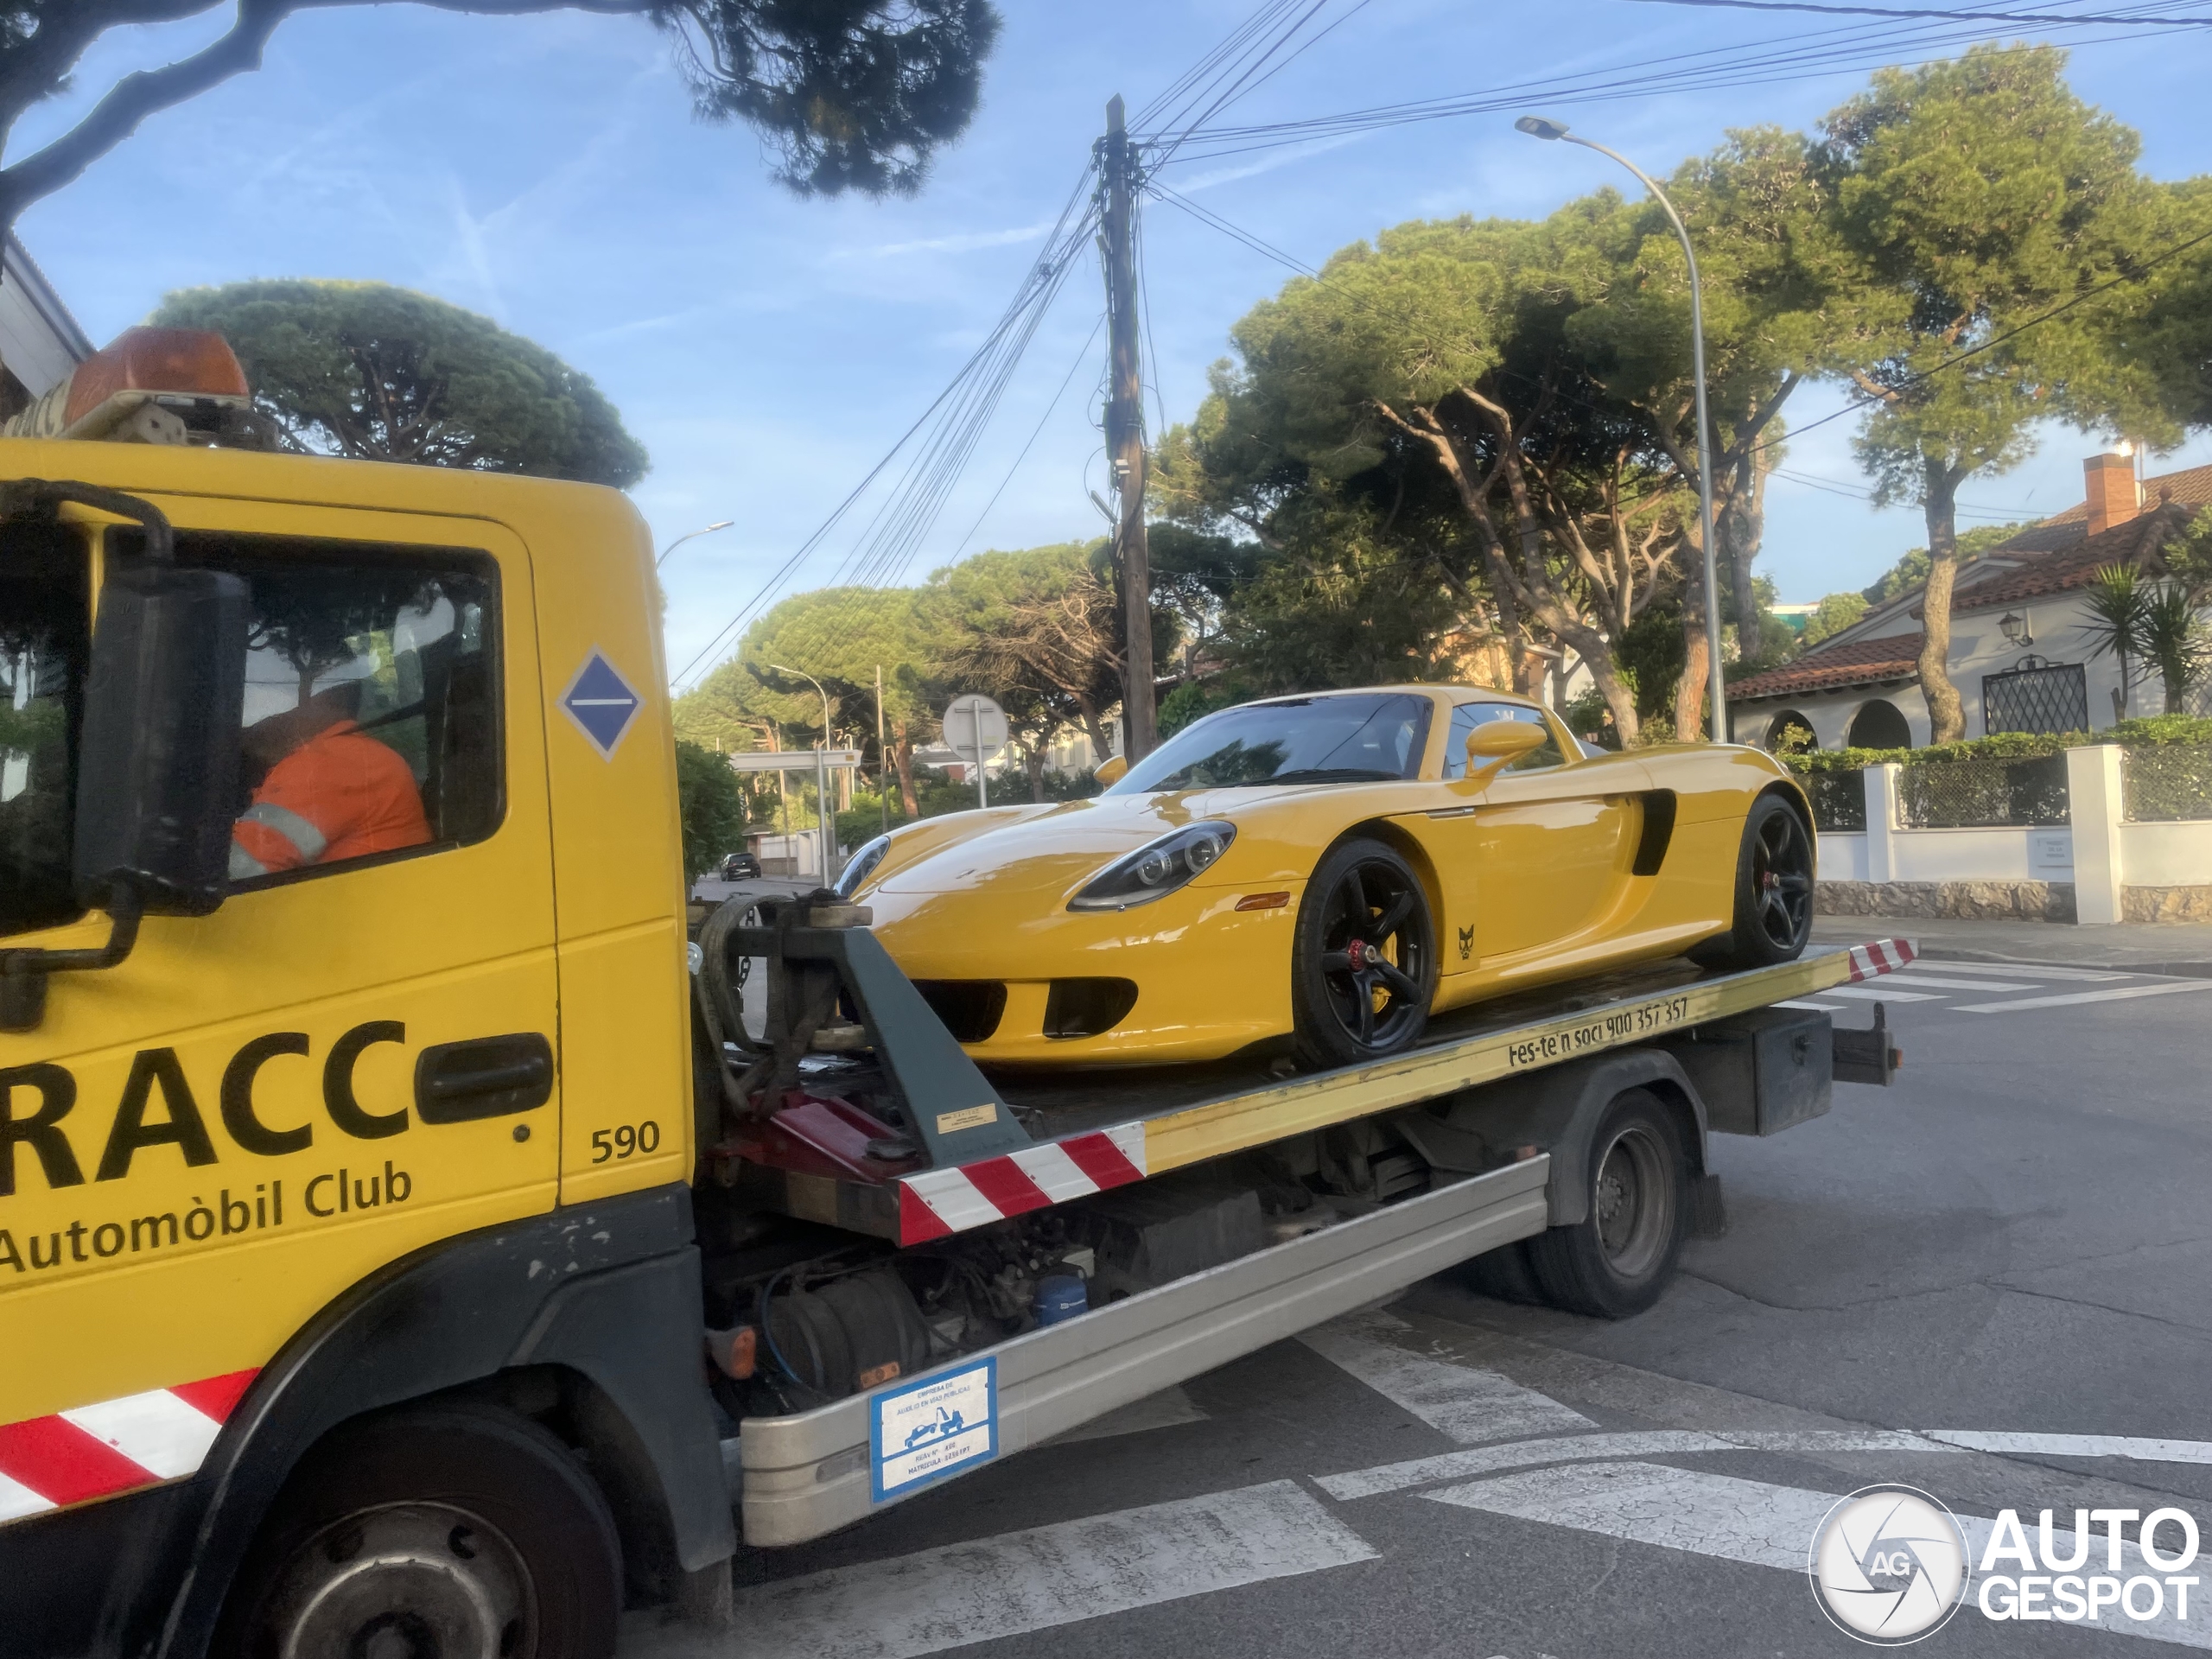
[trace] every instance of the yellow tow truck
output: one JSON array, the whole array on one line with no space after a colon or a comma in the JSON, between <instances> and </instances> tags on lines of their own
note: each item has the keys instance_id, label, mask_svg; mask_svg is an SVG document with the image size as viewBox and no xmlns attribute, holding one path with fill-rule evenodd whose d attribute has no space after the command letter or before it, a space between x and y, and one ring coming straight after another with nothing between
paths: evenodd
<instances>
[{"instance_id":1,"label":"yellow tow truck","mask_svg":"<svg viewBox=\"0 0 2212 1659\"><path fill-rule=\"evenodd\" d=\"M1775 1004L1903 965L1911 947L1887 940L1737 975L1676 963L1524 996L1439 1020L1420 1048L1380 1065L1300 1076L1280 1060L1036 1083L986 1077L836 892L741 897L704 916L686 908L652 544L632 508L613 491L523 478L253 453L222 443L247 418L244 378L219 339L135 329L0 438L0 1655L606 1656L626 1606L728 1624L733 1553L814 1538L1173 1382L1468 1259L1563 1306L1618 1316L1657 1297L1686 1235L1719 1221L1707 1132L1770 1133L1827 1109L1832 1080L1886 1083L1897 1058L1886 1036ZM341 823L277 787L310 750L375 801Z\"/></svg>"}]
</instances>

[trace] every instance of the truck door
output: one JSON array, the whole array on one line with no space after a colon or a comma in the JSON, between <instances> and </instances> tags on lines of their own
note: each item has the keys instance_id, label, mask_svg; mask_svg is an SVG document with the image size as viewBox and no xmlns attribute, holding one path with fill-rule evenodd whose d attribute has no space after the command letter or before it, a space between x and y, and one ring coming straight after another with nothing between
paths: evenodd
<instances>
[{"instance_id":1,"label":"truck door","mask_svg":"<svg viewBox=\"0 0 2212 1659\"><path fill-rule=\"evenodd\" d=\"M239 741L247 760L226 901L212 916L149 918L132 956L114 969L56 976L41 1024L0 1037L0 1352L40 1355L40 1365L0 1370L0 1465L10 1426L51 1414L251 1375L322 1304L382 1265L435 1239L553 1206L559 1144L551 874L530 567L519 542L481 521L169 497L180 563L236 572L248 583L252 614ZM11 526L0 532L0 945L85 946L105 938L107 921L69 896L71 812L92 594L101 567L136 556L136 530ZM62 1502L189 1471L207 1440L168 1405L122 1418L95 1478L0 1468L32 1497Z\"/></svg>"},{"instance_id":2,"label":"truck door","mask_svg":"<svg viewBox=\"0 0 2212 1659\"><path fill-rule=\"evenodd\" d=\"M1454 860L1458 892L1448 899L1460 928L1473 926L1472 950L1464 958L1454 938L1444 957L1446 971L1506 968L1534 953L1568 948L1603 921L1617 904L1628 865L1624 841L1636 823L1630 797L1644 785L1642 767L1616 756L1586 760L1541 711L1519 704L1470 702L1455 708L1444 758L1446 779L1465 777L1466 735L1480 724L1507 718L1544 724L1551 741L1502 770L1484 790L1459 836L1473 856Z\"/></svg>"}]
</instances>

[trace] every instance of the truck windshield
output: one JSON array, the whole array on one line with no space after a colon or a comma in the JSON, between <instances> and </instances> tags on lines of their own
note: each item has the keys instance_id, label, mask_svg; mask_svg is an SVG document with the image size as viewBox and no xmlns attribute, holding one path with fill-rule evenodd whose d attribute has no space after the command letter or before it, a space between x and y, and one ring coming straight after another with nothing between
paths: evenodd
<instances>
[{"instance_id":1,"label":"truck windshield","mask_svg":"<svg viewBox=\"0 0 2212 1659\"><path fill-rule=\"evenodd\" d=\"M1414 777L1419 769L1431 704L1426 697L1395 693L1362 693L1279 699L1224 710L1197 721L1139 763L1107 792L1116 795L1212 787L1393 780Z\"/></svg>"},{"instance_id":2,"label":"truck windshield","mask_svg":"<svg viewBox=\"0 0 2212 1659\"><path fill-rule=\"evenodd\" d=\"M0 935L55 925L82 913L72 893L71 860L74 799L74 753L89 646L89 560L81 541L57 525L11 524L0 542Z\"/></svg>"}]
</instances>

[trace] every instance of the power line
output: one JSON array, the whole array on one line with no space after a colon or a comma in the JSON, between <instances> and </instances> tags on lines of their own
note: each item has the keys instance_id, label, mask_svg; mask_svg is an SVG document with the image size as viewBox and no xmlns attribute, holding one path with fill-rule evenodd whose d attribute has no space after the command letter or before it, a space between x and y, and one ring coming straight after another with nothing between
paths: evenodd
<instances>
[{"instance_id":1,"label":"power line","mask_svg":"<svg viewBox=\"0 0 2212 1659\"><path fill-rule=\"evenodd\" d=\"M2127 14L2064 14L2001 10L1914 9L1821 3L1815 0L1628 0L1631 3L1658 4L1700 9L1721 9L1766 13L1800 13L1890 18L2073 25L2084 24L2167 27L2212 27L2212 14L2154 19Z\"/></svg>"}]
</instances>

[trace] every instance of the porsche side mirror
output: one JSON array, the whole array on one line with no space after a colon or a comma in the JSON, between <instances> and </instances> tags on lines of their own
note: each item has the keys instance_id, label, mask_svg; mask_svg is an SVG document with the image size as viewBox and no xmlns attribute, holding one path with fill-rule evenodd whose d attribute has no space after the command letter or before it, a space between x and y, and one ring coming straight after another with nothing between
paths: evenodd
<instances>
[{"instance_id":1,"label":"porsche side mirror","mask_svg":"<svg viewBox=\"0 0 2212 1659\"><path fill-rule=\"evenodd\" d=\"M1531 721L1498 720L1477 727L1469 734L1466 742L1467 772L1471 778L1496 769L1543 747L1550 739L1547 728Z\"/></svg>"},{"instance_id":2,"label":"porsche side mirror","mask_svg":"<svg viewBox=\"0 0 2212 1659\"><path fill-rule=\"evenodd\" d=\"M1114 754L1094 768L1094 776L1102 785L1109 787L1125 776L1128 769L1126 757Z\"/></svg>"}]
</instances>

